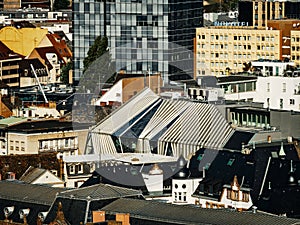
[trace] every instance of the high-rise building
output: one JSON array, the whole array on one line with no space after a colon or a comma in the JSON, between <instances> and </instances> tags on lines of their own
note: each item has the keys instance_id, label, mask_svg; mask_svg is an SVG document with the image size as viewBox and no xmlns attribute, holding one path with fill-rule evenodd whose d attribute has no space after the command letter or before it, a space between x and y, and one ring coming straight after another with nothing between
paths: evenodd
<instances>
[{"instance_id":1,"label":"high-rise building","mask_svg":"<svg viewBox=\"0 0 300 225\"><path fill-rule=\"evenodd\" d=\"M297 0L240 0L238 6L239 4L239 13L238 20L241 22L247 22L250 26L259 27L257 28L264 27L268 27L268 20L281 19L285 18L294 19L300 19L300 2Z\"/></svg>"},{"instance_id":2,"label":"high-rise building","mask_svg":"<svg viewBox=\"0 0 300 225\"><path fill-rule=\"evenodd\" d=\"M83 60L86 56L88 49L93 43L96 37L100 35L108 37L110 53L113 61L115 59L116 71L122 70L132 74L149 73L161 73L165 83L170 79L180 79L180 71L184 71L193 74L193 50L196 27L201 27L203 23L203 0L192 0L190 1L182 0L89 0L85 1L79 0L74 0L73 5L74 17L73 21L74 65L74 76L75 80L79 80L83 71Z\"/></svg>"}]
</instances>

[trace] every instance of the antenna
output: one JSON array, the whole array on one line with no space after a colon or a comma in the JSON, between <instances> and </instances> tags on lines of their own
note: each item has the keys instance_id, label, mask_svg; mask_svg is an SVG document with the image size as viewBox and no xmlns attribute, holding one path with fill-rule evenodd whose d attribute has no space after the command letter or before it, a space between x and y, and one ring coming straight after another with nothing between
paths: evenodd
<instances>
[{"instance_id":1,"label":"antenna","mask_svg":"<svg viewBox=\"0 0 300 225\"><path fill-rule=\"evenodd\" d=\"M43 90L41 85L39 81L36 73L34 68L32 64L30 64L32 70L36 79L40 89L43 95L45 102L46 103L48 103L48 101Z\"/></svg>"}]
</instances>

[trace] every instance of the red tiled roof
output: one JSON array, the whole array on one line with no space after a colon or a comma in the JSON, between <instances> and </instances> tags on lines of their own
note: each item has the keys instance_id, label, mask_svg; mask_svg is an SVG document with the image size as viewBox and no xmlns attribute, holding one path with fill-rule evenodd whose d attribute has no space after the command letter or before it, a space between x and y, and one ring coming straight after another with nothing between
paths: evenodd
<instances>
[{"instance_id":1,"label":"red tiled roof","mask_svg":"<svg viewBox=\"0 0 300 225\"><path fill-rule=\"evenodd\" d=\"M47 36L50 41L53 45L54 47L57 51L63 57L71 58L72 57L72 53L71 51L64 40L57 34L47 34Z\"/></svg>"}]
</instances>

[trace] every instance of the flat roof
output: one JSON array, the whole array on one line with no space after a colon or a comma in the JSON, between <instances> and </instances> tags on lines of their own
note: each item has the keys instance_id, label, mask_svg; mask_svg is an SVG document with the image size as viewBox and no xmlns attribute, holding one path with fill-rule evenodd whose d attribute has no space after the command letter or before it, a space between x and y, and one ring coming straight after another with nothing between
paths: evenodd
<instances>
[{"instance_id":1,"label":"flat roof","mask_svg":"<svg viewBox=\"0 0 300 225\"><path fill-rule=\"evenodd\" d=\"M88 162L107 161L111 160L114 161L118 161L134 165L145 164L159 163L168 162L175 162L178 160L177 157L165 156L156 154L144 153L118 153L114 154L103 154L99 155L97 154L75 155L65 156L63 160L67 163L78 162Z\"/></svg>"},{"instance_id":2,"label":"flat roof","mask_svg":"<svg viewBox=\"0 0 300 225\"><path fill-rule=\"evenodd\" d=\"M2 125L7 126L12 125L20 122L27 121L28 118L24 117L8 117L10 118L5 118L0 120L0 126L4 126Z\"/></svg>"}]
</instances>

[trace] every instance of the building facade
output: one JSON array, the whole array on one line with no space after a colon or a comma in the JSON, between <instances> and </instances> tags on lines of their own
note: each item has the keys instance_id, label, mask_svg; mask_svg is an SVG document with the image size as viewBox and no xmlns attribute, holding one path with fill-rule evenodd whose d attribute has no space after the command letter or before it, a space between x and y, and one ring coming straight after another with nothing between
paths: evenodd
<instances>
[{"instance_id":1,"label":"building facade","mask_svg":"<svg viewBox=\"0 0 300 225\"><path fill-rule=\"evenodd\" d=\"M255 29L247 27L228 27L215 27L197 28L196 35L196 65L195 76L206 75L213 75L218 76L227 74L228 72L235 73L243 71L243 63L255 60L262 58L275 60L280 58L280 48L279 44L280 40L280 31L278 30Z\"/></svg>"},{"instance_id":2,"label":"building facade","mask_svg":"<svg viewBox=\"0 0 300 225\"><path fill-rule=\"evenodd\" d=\"M222 26L214 26L202 28L197 28L196 35L196 41L195 45L196 53L196 65L195 76L206 75L216 75L214 76L224 75L230 73L237 73L245 70L245 63L261 59L268 60L294 61L296 67L300 65L300 49L299 45L300 39L300 20L273 20L268 22L268 28L256 28L248 26L232 26L232 24L222 23L217 25L224 25ZM236 25L240 25L244 23L239 23Z\"/></svg>"},{"instance_id":3,"label":"building facade","mask_svg":"<svg viewBox=\"0 0 300 225\"><path fill-rule=\"evenodd\" d=\"M203 0L197 0L188 2L180 0L159 1L155 0L139 0L125 1L121 0L109 1L83 1L76 0L73 3L74 19L73 17L74 39L74 78L78 81L83 71L83 60L86 56L88 50L98 35L108 37L110 51L112 58L116 63L116 71L125 70L129 73L143 73L149 70L152 72L159 72L163 75L164 81L168 80L167 74L171 73L176 74L178 69L170 65L183 60L189 62L192 60L193 54L186 53L193 50L193 41L196 27L201 27L203 22L202 10ZM192 67L184 70L186 71L192 71Z\"/></svg>"},{"instance_id":4,"label":"building facade","mask_svg":"<svg viewBox=\"0 0 300 225\"><path fill-rule=\"evenodd\" d=\"M251 13L239 13L238 18L239 21L248 22L250 26L259 27L264 27L268 26L268 20L287 18L292 19L300 19L300 2L291 0L285 1L278 0L272 1L268 0L264 1L260 0L251 1L253 0L240 0L238 6L239 4L239 12L244 12L246 11Z\"/></svg>"}]
</instances>

